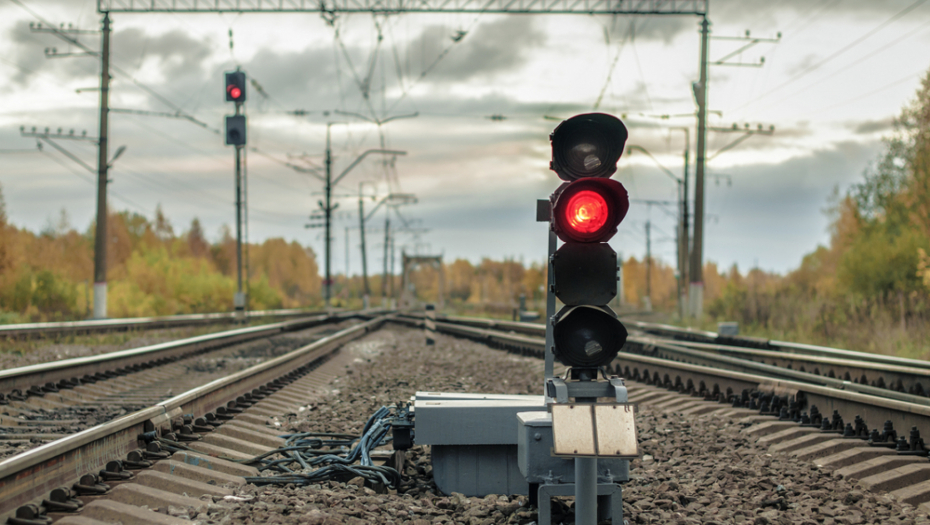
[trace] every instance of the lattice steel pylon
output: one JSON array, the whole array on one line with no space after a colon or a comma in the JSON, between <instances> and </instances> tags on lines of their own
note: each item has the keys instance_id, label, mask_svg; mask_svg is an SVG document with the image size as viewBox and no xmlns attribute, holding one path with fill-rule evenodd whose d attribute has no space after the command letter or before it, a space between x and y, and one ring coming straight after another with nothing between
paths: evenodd
<instances>
[{"instance_id":1,"label":"lattice steel pylon","mask_svg":"<svg viewBox=\"0 0 930 525\"><path fill-rule=\"evenodd\" d=\"M637 15L707 15L707 0L97 0L98 12L123 13L143 13L160 12L183 13L293 13L298 12L395 14L410 13L472 13L495 14L578 14Z\"/></svg>"}]
</instances>

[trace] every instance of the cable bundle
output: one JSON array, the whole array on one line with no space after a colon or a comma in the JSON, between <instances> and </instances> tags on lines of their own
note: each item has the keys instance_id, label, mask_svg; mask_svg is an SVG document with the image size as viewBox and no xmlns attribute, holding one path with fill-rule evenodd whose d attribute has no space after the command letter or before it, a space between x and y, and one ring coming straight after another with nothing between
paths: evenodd
<instances>
[{"instance_id":1,"label":"cable bundle","mask_svg":"<svg viewBox=\"0 0 930 525\"><path fill-rule=\"evenodd\" d=\"M245 460L224 457L220 459L256 466L259 471L277 471L280 475L261 477L245 477L246 481L256 485L285 484L306 485L344 478L362 477L372 483L378 483L394 490L401 486L401 475L394 468L373 465L370 455L374 449L391 441L389 434L394 421L410 419L409 407L401 405L393 416L389 407L382 406L367 420L360 437L349 434L317 433L298 433L281 435L285 440L285 446ZM162 449L174 452L181 450L196 452L185 444L158 436L154 431L145 435L147 440L159 443ZM265 459L275 455L285 456L279 459ZM344 452L336 452L333 448L341 448Z\"/></svg>"}]
</instances>

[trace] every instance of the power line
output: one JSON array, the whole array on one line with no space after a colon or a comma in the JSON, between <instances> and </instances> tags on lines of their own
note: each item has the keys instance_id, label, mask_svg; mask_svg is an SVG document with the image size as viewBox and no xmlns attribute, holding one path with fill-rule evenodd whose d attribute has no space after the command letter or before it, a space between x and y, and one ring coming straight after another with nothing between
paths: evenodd
<instances>
[{"instance_id":1,"label":"power line","mask_svg":"<svg viewBox=\"0 0 930 525\"><path fill-rule=\"evenodd\" d=\"M830 55L826 58L806 68L782 83L756 98L732 110L737 111L757 101L762 99L788 85L811 73L860 44L894 22L901 18L926 2L928 0L917 0L889 18Z\"/></svg>"},{"instance_id":2,"label":"power line","mask_svg":"<svg viewBox=\"0 0 930 525\"><path fill-rule=\"evenodd\" d=\"M808 113L809 115L818 114L828 110L847 105L891 88L905 82L921 76L925 72L922 70L917 72L907 75L881 87L869 92L851 99L820 109L820 110Z\"/></svg>"},{"instance_id":3,"label":"power line","mask_svg":"<svg viewBox=\"0 0 930 525\"><path fill-rule=\"evenodd\" d=\"M870 53L851 62L845 66L831 73L825 77L819 79L795 92L772 103L770 105L778 103L793 97L813 87L818 85L831 78L854 67L861 65L866 60L904 41L925 28L927 24L922 25L924 26L919 26L884 45L876 49Z\"/></svg>"},{"instance_id":4,"label":"power line","mask_svg":"<svg viewBox=\"0 0 930 525\"><path fill-rule=\"evenodd\" d=\"M211 127L207 124L186 113L183 109L167 99L136 79L129 73L118 66L111 64L110 68L122 75L138 87L169 107L175 110L179 116L184 114L184 118L217 134L221 134L219 130ZM48 27L50 31L60 38L83 50L89 54L100 57L100 53L86 46L75 38L70 37L63 32L56 29L54 25L27 6L20 0L11 0Z\"/></svg>"},{"instance_id":5,"label":"power line","mask_svg":"<svg viewBox=\"0 0 930 525\"><path fill-rule=\"evenodd\" d=\"M600 109L599 108L607 89L612 81L612 77L623 50L628 39L632 33L632 27L633 21L631 21L631 29L621 41L616 54L608 70L608 73L603 86L593 107L594 110Z\"/></svg>"},{"instance_id":6,"label":"power line","mask_svg":"<svg viewBox=\"0 0 930 525\"><path fill-rule=\"evenodd\" d=\"M631 23L630 29L631 33L631 39L633 53L635 60L643 85L643 91L646 96L647 102L649 103L650 111L654 111L654 107L649 93L648 84L646 81L639 58L636 45L635 30L635 18Z\"/></svg>"}]
</instances>

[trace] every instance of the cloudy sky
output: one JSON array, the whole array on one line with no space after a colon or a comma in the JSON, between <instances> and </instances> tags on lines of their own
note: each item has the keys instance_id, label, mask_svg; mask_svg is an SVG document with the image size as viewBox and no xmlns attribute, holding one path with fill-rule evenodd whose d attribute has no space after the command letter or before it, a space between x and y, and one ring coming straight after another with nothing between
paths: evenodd
<instances>
[{"instance_id":1,"label":"cloudy sky","mask_svg":"<svg viewBox=\"0 0 930 525\"><path fill-rule=\"evenodd\" d=\"M675 174L682 174L683 127L690 128L693 161L695 118L691 84L698 76L699 45L698 20L693 17L602 17L582 15L462 15L340 16L331 26L317 14L114 14L112 108L190 114L206 126L182 119L111 113L110 155L122 144L128 148L112 169L111 204L152 217L158 205L182 232L196 216L213 239L233 219L233 152L216 132L234 107L223 99L223 72L240 66L263 90L250 86L248 166L251 240L282 236L322 250L321 230L304 228L320 197L321 181L285 165L320 168L329 121L337 174L365 150L384 146L408 153L387 163L372 154L340 182L333 264L338 273L346 270L345 229L349 226L350 272L360 272L357 208L360 182L366 194L415 193L419 202L390 213L392 224L408 223L411 231L399 234L397 247L454 258L509 257L538 262L545 256L545 226L534 222L535 200L549 196L558 179L548 168L548 135L558 119L594 109L623 116L630 130L629 144L644 147ZM709 132L705 258L721 264L786 272L798 265L803 255L828 239L825 209L836 186L842 191L856 182L881 149L881 139L930 66L930 7L922 0L786 0L710 0L710 18L714 37L783 35L778 43L760 43L727 61L756 64L765 56L764 67L711 66L708 96L712 127L775 125L773 136L756 135L718 156L714 155L741 134ZM0 0L0 179L10 220L34 231L56 222L63 208L76 228L87 229L95 210L95 176L50 146L37 152L35 140L20 136L19 126L97 132L98 93L81 89L99 86L99 59L82 57L46 59L43 51L81 52L53 36L29 30L39 19L89 30L100 26L94 0ZM675 256L675 209L635 202L612 245L624 254L640 257L645 251L645 222L653 222L653 254L671 263ZM674 201L677 184L643 153L622 157L617 177L637 200ZM384 207L369 223L369 267L381 268ZM86 163L96 166L93 144L63 140L58 143ZM709 47L712 62L743 46L742 42L716 38ZM85 34L80 41L98 49L98 37ZM400 116L380 126L346 112L381 121Z\"/></svg>"}]
</instances>

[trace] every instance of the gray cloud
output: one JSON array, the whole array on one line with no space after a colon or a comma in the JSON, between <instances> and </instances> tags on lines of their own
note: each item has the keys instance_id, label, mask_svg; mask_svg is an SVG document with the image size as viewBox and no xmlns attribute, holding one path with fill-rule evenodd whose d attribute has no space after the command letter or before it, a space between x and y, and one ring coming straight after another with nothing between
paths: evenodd
<instances>
[{"instance_id":1,"label":"gray cloud","mask_svg":"<svg viewBox=\"0 0 930 525\"><path fill-rule=\"evenodd\" d=\"M340 90L336 78L332 51L328 49L306 49L302 51L282 53L266 48L256 53L250 62L244 65L244 69L263 86L266 91L277 99L296 104L295 108L315 109L336 107ZM350 76L346 71L342 80L347 85L348 92L354 94L358 93ZM260 100L260 95L253 90L250 95L251 100Z\"/></svg>"},{"instance_id":2,"label":"gray cloud","mask_svg":"<svg viewBox=\"0 0 930 525\"><path fill-rule=\"evenodd\" d=\"M636 41L661 41L668 44L681 33L696 31L697 18L688 16L623 17L612 17L610 28L610 41L615 42L625 40L629 43L631 35Z\"/></svg>"},{"instance_id":3,"label":"gray cloud","mask_svg":"<svg viewBox=\"0 0 930 525\"><path fill-rule=\"evenodd\" d=\"M535 27L531 17L509 17L478 26L472 33L461 36L461 39L436 66L424 80L432 82L449 82L475 78L488 78L505 71L518 67L526 60L530 51L545 42L545 35ZM418 38L409 44L406 52L411 62L431 64L448 48L453 45L453 38L460 35L449 33L447 29L441 26L428 26Z\"/></svg>"},{"instance_id":4,"label":"gray cloud","mask_svg":"<svg viewBox=\"0 0 930 525\"><path fill-rule=\"evenodd\" d=\"M872 120L848 123L847 126L852 129L855 134L866 134L881 133L892 129L894 121L893 117L888 119Z\"/></svg>"},{"instance_id":5,"label":"gray cloud","mask_svg":"<svg viewBox=\"0 0 930 525\"><path fill-rule=\"evenodd\" d=\"M127 69L140 67L146 59L156 58L162 74L172 82L190 76L202 77L204 72L203 63L215 49L214 44L207 39L199 40L189 37L185 31L175 29L157 36L152 36L137 28L131 28L114 32L111 43L114 63L124 65Z\"/></svg>"},{"instance_id":6,"label":"gray cloud","mask_svg":"<svg viewBox=\"0 0 930 525\"><path fill-rule=\"evenodd\" d=\"M72 47L65 42L49 34L33 32L30 28L30 22L24 19L16 23L10 30L7 35L14 47L12 58L17 67L17 71L12 75L12 81L15 86L26 87L36 75L43 73L54 74L61 81L65 81L75 78L84 78L96 76L96 64L92 58L70 58L46 59L44 49L49 48L57 49L58 53L75 52L84 52L80 49ZM84 37L80 40L86 44L92 43L91 39Z\"/></svg>"},{"instance_id":7,"label":"gray cloud","mask_svg":"<svg viewBox=\"0 0 930 525\"><path fill-rule=\"evenodd\" d=\"M770 28L772 33L781 28L773 27L778 21L778 13L785 13L803 16L799 23L803 23L808 17L826 18L835 17L839 14L864 18L871 18L882 15L891 16L913 2L902 0L876 2L872 0L844 0L839 6L808 0L785 0L775 3L766 1L762 2L754 2L746 0L714 0L710 15L713 21L719 23L745 23L748 17L753 26L749 29L765 29Z\"/></svg>"}]
</instances>

